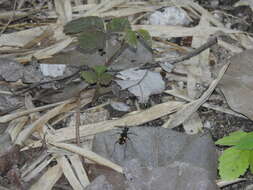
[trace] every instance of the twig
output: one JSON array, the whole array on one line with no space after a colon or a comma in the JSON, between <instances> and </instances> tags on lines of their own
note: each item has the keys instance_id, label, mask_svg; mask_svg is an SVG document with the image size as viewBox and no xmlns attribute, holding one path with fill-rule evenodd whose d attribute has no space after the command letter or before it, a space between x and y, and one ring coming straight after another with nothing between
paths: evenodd
<instances>
[{"instance_id":1,"label":"twig","mask_svg":"<svg viewBox=\"0 0 253 190\"><path fill-rule=\"evenodd\" d=\"M169 61L168 63L173 64L184 61L191 58L192 57L196 56L197 55L205 50L209 48L215 44L217 43L217 37L211 37L209 41L208 41L204 44L198 48L187 54L177 58Z\"/></svg>"},{"instance_id":2,"label":"twig","mask_svg":"<svg viewBox=\"0 0 253 190\"><path fill-rule=\"evenodd\" d=\"M80 146L80 127L81 123L80 119L80 115L81 99L81 92L80 92L77 97L77 101L76 116L76 142L77 146L81 147Z\"/></svg>"},{"instance_id":3,"label":"twig","mask_svg":"<svg viewBox=\"0 0 253 190\"><path fill-rule=\"evenodd\" d=\"M204 44L198 48L180 57L176 58L172 60L168 60L167 63L169 64L173 64L184 61L193 57L197 55L217 43L217 37L215 36L216 37L211 37L209 41L208 41ZM147 69L155 67L159 66L158 65L158 63L154 63L156 64L150 64L146 66L141 67L141 69Z\"/></svg>"},{"instance_id":4,"label":"twig","mask_svg":"<svg viewBox=\"0 0 253 190\"><path fill-rule=\"evenodd\" d=\"M13 8L13 12L12 16L11 16L3 29L1 30L0 35L1 36L5 31L8 27L9 25L13 20L15 16L15 11L17 4L17 0L15 0Z\"/></svg>"},{"instance_id":5,"label":"twig","mask_svg":"<svg viewBox=\"0 0 253 190\"><path fill-rule=\"evenodd\" d=\"M122 42L121 46L109 59L105 64L105 66L110 66L113 62L114 61L124 52L124 50L128 48L130 46L126 43Z\"/></svg>"},{"instance_id":6,"label":"twig","mask_svg":"<svg viewBox=\"0 0 253 190\"><path fill-rule=\"evenodd\" d=\"M33 84L26 89L22 90L19 91L18 89L19 92L15 92L14 95L18 95L23 94L29 91L29 90L33 90L32 89L42 85L51 83L59 81L63 81L71 78L77 75L78 73L79 75L80 70L79 68L79 70L72 74L68 76L59 78L57 79L50 80L48 81L38 82Z\"/></svg>"}]
</instances>

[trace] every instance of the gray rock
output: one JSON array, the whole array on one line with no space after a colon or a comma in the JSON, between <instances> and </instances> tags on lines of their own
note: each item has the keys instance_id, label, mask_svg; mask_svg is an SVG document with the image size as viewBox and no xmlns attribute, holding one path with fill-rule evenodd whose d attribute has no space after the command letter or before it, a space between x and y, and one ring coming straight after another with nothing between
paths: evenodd
<instances>
[{"instance_id":1,"label":"gray rock","mask_svg":"<svg viewBox=\"0 0 253 190\"><path fill-rule=\"evenodd\" d=\"M135 164L130 163L135 161L131 159L128 163L125 173L127 179L128 189L131 190L139 189L140 190L151 190L155 189L164 190L185 190L183 189L192 190L213 190L217 189L217 188L213 181L209 177L208 172L204 169L197 167L195 167L188 163L179 162L175 162L165 167L149 168L145 167L141 167Z\"/></svg>"},{"instance_id":2,"label":"gray rock","mask_svg":"<svg viewBox=\"0 0 253 190\"><path fill-rule=\"evenodd\" d=\"M112 185L108 183L108 182L105 177L106 176L101 176L103 175L99 176L90 184L90 185L85 188L85 190L112 190Z\"/></svg>"},{"instance_id":3,"label":"gray rock","mask_svg":"<svg viewBox=\"0 0 253 190\"><path fill-rule=\"evenodd\" d=\"M3 111L7 111L11 109L13 109L23 104L23 101L21 97L9 95L4 94L0 94L0 112ZM7 91L9 91L9 88L6 86L4 86L0 85L0 90Z\"/></svg>"},{"instance_id":4,"label":"gray rock","mask_svg":"<svg viewBox=\"0 0 253 190\"><path fill-rule=\"evenodd\" d=\"M3 58L1 58L0 61L0 74L1 78L2 78L7 81L14 82L22 78L23 76L23 65L15 61L9 59Z\"/></svg>"},{"instance_id":5,"label":"gray rock","mask_svg":"<svg viewBox=\"0 0 253 190\"><path fill-rule=\"evenodd\" d=\"M129 138L126 144L120 145L116 142L120 135L121 131L120 128L118 131L114 130L96 135L93 144L93 151L109 159L122 166L125 166L125 171L124 173L127 179L127 186L131 189L168 189L175 190L190 189L194 190L201 189L208 189L213 190L217 189L216 184L214 183L217 173L217 157L214 145L210 137L206 135L193 135L191 136L160 127L132 127L129 131ZM135 164L133 163L132 159L136 160ZM106 172L102 174L107 177Z\"/></svg>"},{"instance_id":6,"label":"gray rock","mask_svg":"<svg viewBox=\"0 0 253 190\"><path fill-rule=\"evenodd\" d=\"M5 58L0 58L0 78L8 82L14 82L20 80L21 80L26 83L31 83L38 82L42 79L42 75L40 71L37 67L37 66L33 64L25 66L13 60Z\"/></svg>"}]
</instances>

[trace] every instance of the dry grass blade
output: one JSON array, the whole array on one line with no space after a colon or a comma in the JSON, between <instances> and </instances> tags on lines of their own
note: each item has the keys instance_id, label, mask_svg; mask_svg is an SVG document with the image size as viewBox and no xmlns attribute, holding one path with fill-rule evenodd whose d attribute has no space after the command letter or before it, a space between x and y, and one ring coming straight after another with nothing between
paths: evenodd
<instances>
[{"instance_id":1,"label":"dry grass blade","mask_svg":"<svg viewBox=\"0 0 253 190\"><path fill-rule=\"evenodd\" d=\"M139 112L134 112L129 114L122 118L118 119L101 122L97 123L80 126L80 137L84 137L97 134L105 131L113 129L116 126L132 126L139 125L162 117L175 112L182 108L182 106L186 103L182 102L174 101L169 101L171 102L167 102L160 104L154 106L149 109ZM66 127L68 128L64 128L57 130L53 136L52 136L48 138L58 142L59 142L76 139L75 138L75 128L73 127Z\"/></svg>"},{"instance_id":2,"label":"dry grass blade","mask_svg":"<svg viewBox=\"0 0 253 190\"><path fill-rule=\"evenodd\" d=\"M17 119L16 119L11 122L10 123L7 130L10 135L13 142L15 141L18 135L22 130L27 122L28 122L29 118L26 116L22 116L24 117L21 117Z\"/></svg>"},{"instance_id":3,"label":"dry grass blade","mask_svg":"<svg viewBox=\"0 0 253 190\"><path fill-rule=\"evenodd\" d=\"M67 104L66 103L61 105L60 105L51 110L45 114L37 120L28 126L21 132L20 133L16 141L16 143L22 145L27 138L36 130L38 130L42 128L50 119L63 112L64 112L64 108L65 108Z\"/></svg>"},{"instance_id":4,"label":"dry grass blade","mask_svg":"<svg viewBox=\"0 0 253 190\"><path fill-rule=\"evenodd\" d=\"M67 38L57 43L43 49L38 49L40 50L30 52L27 56L21 57L16 58L17 61L22 62L26 62L30 61L32 57L36 57L36 59L44 59L49 58L53 55L59 52L63 49L67 47L72 41L73 39L69 37L67 37Z\"/></svg>"},{"instance_id":5,"label":"dry grass blade","mask_svg":"<svg viewBox=\"0 0 253 190\"><path fill-rule=\"evenodd\" d=\"M69 158L73 168L75 171L80 182L84 188L88 185L90 184L87 174L84 168L81 160L79 156L78 155L74 155L72 156L68 156L68 158Z\"/></svg>"},{"instance_id":6,"label":"dry grass blade","mask_svg":"<svg viewBox=\"0 0 253 190\"><path fill-rule=\"evenodd\" d=\"M218 44L222 47L234 53L239 53L243 51L243 49L241 48L226 42L220 39L218 39Z\"/></svg>"},{"instance_id":7,"label":"dry grass blade","mask_svg":"<svg viewBox=\"0 0 253 190\"><path fill-rule=\"evenodd\" d=\"M45 169L50 163L53 159L52 157L48 159L46 159L42 162L33 170L21 179L25 180L24 181L28 182L39 175L43 169Z\"/></svg>"},{"instance_id":8,"label":"dry grass blade","mask_svg":"<svg viewBox=\"0 0 253 190\"><path fill-rule=\"evenodd\" d=\"M193 113L197 111L197 110L209 97L221 79L227 69L229 65L229 63L222 67L217 78L211 83L209 87L203 94L200 98L194 101L183 106L183 108L172 116L171 117L162 127L169 128L173 128L181 124L189 118Z\"/></svg>"},{"instance_id":9,"label":"dry grass blade","mask_svg":"<svg viewBox=\"0 0 253 190\"><path fill-rule=\"evenodd\" d=\"M60 165L65 176L70 184L73 188L75 190L83 190L83 188L80 182L75 175L74 171L72 169L70 164L66 158L65 156L61 156L63 157L57 158L57 161Z\"/></svg>"},{"instance_id":10,"label":"dry grass blade","mask_svg":"<svg viewBox=\"0 0 253 190\"><path fill-rule=\"evenodd\" d=\"M71 21L72 19L72 11L71 0L67 0L61 1L63 0L54 0L56 11L58 15L58 22L63 25L67 22Z\"/></svg>"},{"instance_id":11,"label":"dry grass blade","mask_svg":"<svg viewBox=\"0 0 253 190\"><path fill-rule=\"evenodd\" d=\"M105 1L92 8L86 12L83 16L89 16L100 15L100 13L105 12L107 10L109 10L114 7L119 5L125 2L126 1L120 0L105 0Z\"/></svg>"},{"instance_id":12,"label":"dry grass blade","mask_svg":"<svg viewBox=\"0 0 253 190\"><path fill-rule=\"evenodd\" d=\"M128 8L117 10L108 11L100 14L100 16L105 17L124 17L133 15L138 14L145 12L151 12L155 11L155 8L149 7L141 7L139 8Z\"/></svg>"},{"instance_id":13,"label":"dry grass blade","mask_svg":"<svg viewBox=\"0 0 253 190\"><path fill-rule=\"evenodd\" d=\"M33 184L29 190L51 190L55 184L62 175L62 170L60 165L58 164L50 168L48 168L48 169L38 181L34 184Z\"/></svg>"},{"instance_id":14,"label":"dry grass blade","mask_svg":"<svg viewBox=\"0 0 253 190\"><path fill-rule=\"evenodd\" d=\"M49 26L46 30L44 30L42 34L36 37L23 46L24 49L28 49L31 48L36 45L40 42L48 38L53 35L53 31L52 27Z\"/></svg>"},{"instance_id":15,"label":"dry grass blade","mask_svg":"<svg viewBox=\"0 0 253 190\"><path fill-rule=\"evenodd\" d=\"M242 178L237 178L237 179L230 181L218 181L217 184L220 188L233 184L243 182L241 181L245 181L248 179Z\"/></svg>"},{"instance_id":16,"label":"dry grass blade","mask_svg":"<svg viewBox=\"0 0 253 190\"><path fill-rule=\"evenodd\" d=\"M0 123L5 123L15 119L19 117L21 117L28 114L35 112L43 111L56 106L63 104L72 102L74 100L69 100L61 102L60 102L43 106L36 108L28 110L15 113L13 113L0 117Z\"/></svg>"},{"instance_id":17,"label":"dry grass blade","mask_svg":"<svg viewBox=\"0 0 253 190\"><path fill-rule=\"evenodd\" d=\"M220 27L224 27L224 25L208 11L201 6L197 3L189 1L190 6L196 10L203 15L206 15L208 20L213 24L216 26Z\"/></svg>"},{"instance_id":18,"label":"dry grass blade","mask_svg":"<svg viewBox=\"0 0 253 190\"><path fill-rule=\"evenodd\" d=\"M122 167L108 160L93 152L87 149L78 147L78 146L72 144L60 143L51 142L49 143L59 148L65 149L69 151L80 155L84 157L101 165L106 166L118 172L122 173L123 171Z\"/></svg>"},{"instance_id":19,"label":"dry grass blade","mask_svg":"<svg viewBox=\"0 0 253 190\"><path fill-rule=\"evenodd\" d=\"M30 29L17 32L10 33L8 34L4 34L0 36L0 47L5 47L3 46L11 47L11 49L16 46L18 47L22 47L29 42L43 33L44 29L48 28L46 26L44 27L40 27L32 28Z\"/></svg>"},{"instance_id":20,"label":"dry grass blade","mask_svg":"<svg viewBox=\"0 0 253 190\"><path fill-rule=\"evenodd\" d=\"M242 33L244 32L240 31L219 27L212 27L214 26L204 27L199 26L188 28L190 27L173 26L153 25L132 25L134 31L135 30L144 29L148 31L152 37L167 37L165 38L174 37L180 37L193 36L206 34L207 35L211 35L216 33L219 31L230 34L237 33Z\"/></svg>"},{"instance_id":21,"label":"dry grass blade","mask_svg":"<svg viewBox=\"0 0 253 190\"><path fill-rule=\"evenodd\" d=\"M239 117L247 119L247 117L246 117L241 114L237 113L232 110L220 107L221 106L212 105L208 103L205 103L201 105L201 106L215 110L221 112L228 114L229 114ZM176 90L167 90L165 91L164 92L171 95L182 99L189 102L195 101L189 97L188 96L181 93Z\"/></svg>"},{"instance_id":22,"label":"dry grass blade","mask_svg":"<svg viewBox=\"0 0 253 190\"><path fill-rule=\"evenodd\" d=\"M38 165L45 160L48 155L45 151L44 153L31 163L25 168L20 169L22 170L21 178L22 176L22 178L27 175L33 170L34 170L34 167L35 169L37 165Z\"/></svg>"}]
</instances>

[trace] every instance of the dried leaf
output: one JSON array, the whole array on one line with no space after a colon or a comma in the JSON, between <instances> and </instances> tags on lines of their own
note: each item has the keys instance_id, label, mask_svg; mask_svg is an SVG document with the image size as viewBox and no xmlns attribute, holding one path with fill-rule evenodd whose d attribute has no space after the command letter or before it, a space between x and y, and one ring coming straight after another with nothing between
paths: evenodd
<instances>
[{"instance_id":1,"label":"dried leaf","mask_svg":"<svg viewBox=\"0 0 253 190\"><path fill-rule=\"evenodd\" d=\"M181 109L182 107L185 103L183 102L174 101L171 101L160 104L154 106L149 109L144 110L140 112L132 112L121 118L107 121L100 122L98 123L85 125L80 127L80 137L84 137L92 135L112 129L116 126L133 126L140 125L147 122L157 119L175 112ZM75 127L68 127L56 130L55 134L49 138L57 142L66 141L75 139L76 134L75 133Z\"/></svg>"},{"instance_id":2,"label":"dried leaf","mask_svg":"<svg viewBox=\"0 0 253 190\"><path fill-rule=\"evenodd\" d=\"M62 175L62 170L59 164L56 165L52 167L49 167L48 169L36 183L31 186L30 190L43 190L48 189L48 190L52 189L55 184Z\"/></svg>"},{"instance_id":3,"label":"dried leaf","mask_svg":"<svg viewBox=\"0 0 253 190\"><path fill-rule=\"evenodd\" d=\"M67 150L78 154L85 157L86 158L97 163L108 167L114 169L114 170L119 172L122 173L123 171L122 167L108 160L85 148L81 148L75 145L71 144L63 143L61 143L49 142L53 145L59 148L62 148Z\"/></svg>"},{"instance_id":4,"label":"dried leaf","mask_svg":"<svg viewBox=\"0 0 253 190\"><path fill-rule=\"evenodd\" d=\"M57 158L57 160L60 165L65 176L70 184L73 188L75 190L82 190L84 187L83 188L80 182L77 178L70 164L66 158L65 156L60 157L62 158Z\"/></svg>"},{"instance_id":5,"label":"dried leaf","mask_svg":"<svg viewBox=\"0 0 253 190\"><path fill-rule=\"evenodd\" d=\"M144 103L148 101L149 96L153 94L157 94L161 93L164 89L165 87L165 83L162 79L161 75L159 73L153 72L146 70L139 70L129 69L118 73L120 74L116 76L124 80L116 80L117 84L119 84L120 85L122 89L127 89L133 94L138 97L139 101Z\"/></svg>"},{"instance_id":6,"label":"dried leaf","mask_svg":"<svg viewBox=\"0 0 253 190\"><path fill-rule=\"evenodd\" d=\"M253 57L253 50L247 50L232 57L231 58L231 63L225 74L222 79L219 86L223 93L230 107L234 110L244 115L253 120L253 106L251 102L252 102L253 90L253 70L252 63Z\"/></svg>"},{"instance_id":7,"label":"dried leaf","mask_svg":"<svg viewBox=\"0 0 253 190\"><path fill-rule=\"evenodd\" d=\"M222 67L217 78L211 83L209 87L203 94L200 98L187 104L183 106L183 108L172 116L162 127L168 128L173 128L181 124L189 118L193 113L197 111L197 110L209 97L220 81L223 76L229 65L229 63L228 63Z\"/></svg>"}]
</instances>

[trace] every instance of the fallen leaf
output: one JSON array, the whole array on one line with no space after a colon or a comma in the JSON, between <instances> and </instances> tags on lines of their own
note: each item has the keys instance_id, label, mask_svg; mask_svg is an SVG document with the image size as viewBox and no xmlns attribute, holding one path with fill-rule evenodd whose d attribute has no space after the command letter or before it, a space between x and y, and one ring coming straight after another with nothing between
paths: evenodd
<instances>
[{"instance_id":1,"label":"fallen leaf","mask_svg":"<svg viewBox=\"0 0 253 190\"><path fill-rule=\"evenodd\" d=\"M225 97L230 107L234 110L245 115L246 116L251 119L253 119L253 105L252 101L253 91L253 66L252 68L253 62L253 50L251 49L252 50L247 50L232 57L231 58L231 63L219 84L219 86Z\"/></svg>"},{"instance_id":2,"label":"fallen leaf","mask_svg":"<svg viewBox=\"0 0 253 190\"><path fill-rule=\"evenodd\" d=\"M138 98L139 102L144 103L148 101L150 95L162 93L165 88L165 83L162 79L161 75L159 73L153 72L146 70L141 70L129 69L118 73L120 74L116 76L121 79L123 80L116 80L117 84L121 86L122 90L123 90L127 89Z\"/></svg>"}]
</instances>

